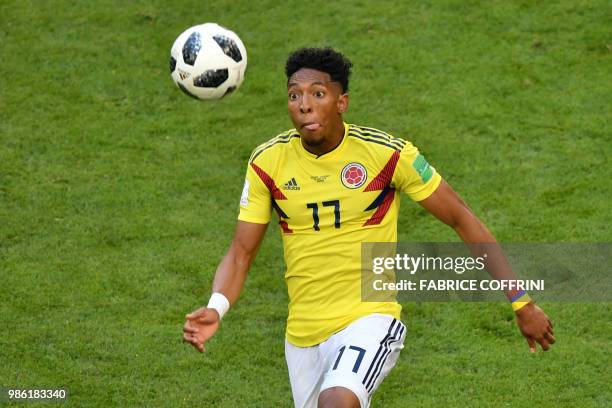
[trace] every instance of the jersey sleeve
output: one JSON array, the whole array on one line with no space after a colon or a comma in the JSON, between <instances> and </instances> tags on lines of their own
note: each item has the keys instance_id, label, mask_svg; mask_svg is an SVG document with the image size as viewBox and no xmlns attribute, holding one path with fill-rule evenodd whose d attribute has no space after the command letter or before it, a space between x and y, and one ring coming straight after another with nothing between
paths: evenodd
<instances>
[{"instance_id":1,"label":"jersey sleeve","mask_svg":"<svg viewBox=\"0 0 612 408\"><path fill-rule=\"evenodd\" d=\"M250 164L247 169L243 190L240 200L240 211L238 217L239 220L253 223L266 224L271 220L271 198L269 190Z\"/></svg>"},{"instance_id":2,"label":"jersey sleeve","mask_svg":"<svg viewBox=\"0 0 612 408\"><path fill-rule=\"evenodd\" d=\"M397 166L393 178L393 183L396 189L403 191L414 201L422 201L431 195L438 187L442 179L438 172L427 161L424 156L420 154L417 148L408 141L401 151Z\"/></svg>"}]
</instances>

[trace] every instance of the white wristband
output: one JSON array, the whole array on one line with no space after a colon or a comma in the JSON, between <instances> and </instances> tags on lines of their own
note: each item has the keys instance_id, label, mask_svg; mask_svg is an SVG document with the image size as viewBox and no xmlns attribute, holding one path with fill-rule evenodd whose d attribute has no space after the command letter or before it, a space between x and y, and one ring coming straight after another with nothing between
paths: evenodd
<instances>
[{"instance_id":1,"label":"white wristband","mask_svg":"<svg viewBox=\"0 0 612 408\"><path fill-rule=\"evenodd\" d=\"M207 308L213 308L218 312L220 321L223 318L224 314L228 311L230 307L230 302L222 293L216 292L211 295Z\"/></svg>"}]
</instances>

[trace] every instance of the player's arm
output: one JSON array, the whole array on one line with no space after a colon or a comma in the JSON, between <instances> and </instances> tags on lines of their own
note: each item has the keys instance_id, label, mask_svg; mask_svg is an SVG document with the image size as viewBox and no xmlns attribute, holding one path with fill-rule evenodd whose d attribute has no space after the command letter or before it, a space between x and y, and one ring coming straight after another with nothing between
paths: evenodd
<instances>
[{"instance_id":1,"label":"player's arm","mask_svg":"<svg viewBox=\"0 0 612 408\"><path fill-rule=\"evenodd\" d=\"M213 282L212 289L213 293L222 293L229 301L231 305L235 304L239 296L251 265L255 258L260 246L267 228L268 224L261 224L242 221L238 221L233 240L228 251L217 268Z\"/></svg>"},{"instance_id":2,"label":"player's arm","mask_svg":"<svg viewBox=\"0 0 612 408\"><path fill-rule=\"evenodd\" d=\"M486 268L494 279L517 279L506 258L500 246L496 244L496 239L483 223L478 219L465 203L446 181L442 180L439 186L430 196L419 202L419 204L440 220L455 230L460 237L470 248L476 256L481 256L485 249L487 254ZM531 301L525 306L516 311L517 322L522 333L526 338L532 352L536 351L535 341L539 343L544 350L549 350L549 345L555 342L553 335L552 324L546 314ZM515 291L510 291L506 293L509 298L515 295Z\"/></svg>"},{"instance_id":3,"label":"player's arm","mask_svg":"<svg viewBox=\"0 0 612 408\"><path fill-rule=\"evenodd\" d=\"M261 224L242 221L238 221L234 237L228 251L217 268L213 282L212 292L224 296L232 306L237 300L241 292L251 265L255 258L264 236L268 224ZM220 318L218 311L214 308L202 307L187 315L184 327L184 340L190 343L201 352L205 351L204 342L214 335L219 326Z\"/></svg>"}]
</instances>

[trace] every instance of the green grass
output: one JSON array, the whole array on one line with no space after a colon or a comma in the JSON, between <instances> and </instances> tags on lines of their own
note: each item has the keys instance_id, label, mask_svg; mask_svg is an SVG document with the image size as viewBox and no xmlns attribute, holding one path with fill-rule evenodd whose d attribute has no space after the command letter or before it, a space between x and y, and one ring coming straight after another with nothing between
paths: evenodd
<instances>
[{"instance_id":1,"label":"green grass","mask_svg":"<svg viewBox=\"0 0 612 408\"><path fill-rule=\"evenodd\" d=\"M283 68L287 53L302 45L331 45L346 53L355 63L347 121L377 127L413 141L503 242L611 242L612 142L610 107L612 61L611 6L607 1L491 1L444 1L437 2L351 1L276 2L48 1L2 1L0 12L0 387L66 387L71 393L68 406L253 407L292 406L283 353L283 338L287 299L278 227L271 227L238 305L230 312L204 357L180 342L184 314L207 301L214 268L231 240L246 161L253 147L291 126L286 113ZM373 406L397 407L482 406L603 407L612 405L610 303L588 304L550 303L543 305L554 321L558 342L550 353L530 355L506 304L405 304L403 317L410 330L402 357L373 400ZM172 83L167 69L170 45L184 28L204 21L216 21L237 31L250 51L246 81L238 92L217 103L200 103L184 96ZM454 233L405 199L400 222L401 241L456 241Z\"/></svg>"}]
</instances>

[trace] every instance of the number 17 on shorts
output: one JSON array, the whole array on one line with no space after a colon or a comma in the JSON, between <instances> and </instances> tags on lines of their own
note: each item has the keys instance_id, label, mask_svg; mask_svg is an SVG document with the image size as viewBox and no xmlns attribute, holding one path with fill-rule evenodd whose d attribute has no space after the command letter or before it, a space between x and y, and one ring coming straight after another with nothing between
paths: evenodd
<instances>
[{"instance_id":1,"label":"number 17 on shorts","mask_svg":"<svg viewBox=\"0 0 612 408\"><path fill-rule=\"evenodd\" d=\"M326 389L334 387L343 387L352 391L359 399L362 407L368 407L372 395L396 363L403 345L407 328L398 320L389 315L373 314L357 320L319 345L313 347L301 348L286 344L286 354L295 406L301 408L317 407L318 395Z\"/></svg>"}]
</instances>

